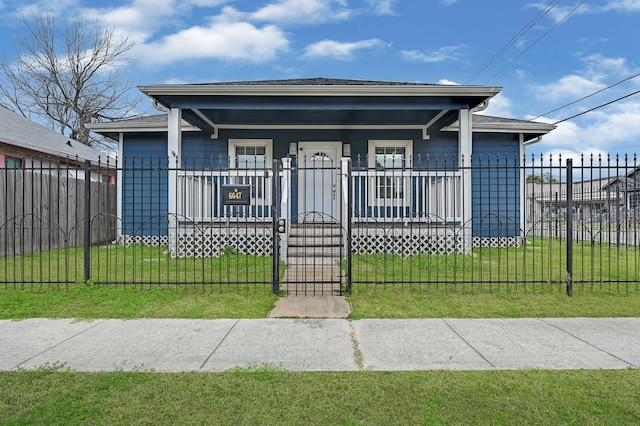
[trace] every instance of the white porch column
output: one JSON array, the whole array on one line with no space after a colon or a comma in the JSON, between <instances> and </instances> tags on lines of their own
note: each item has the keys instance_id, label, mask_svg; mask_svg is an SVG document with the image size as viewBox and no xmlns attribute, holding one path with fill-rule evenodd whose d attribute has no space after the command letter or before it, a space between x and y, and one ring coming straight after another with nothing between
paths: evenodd
<instances>
[{"instance_id":1,"label":"white porch column","mask_svg":"<svg viewBox=\"0 0 640 426\"><path fill-rule=\"evenodd\" d=\"M461 109L459 112L459 133L458 138L459 166L462 167L462 196L460 200L462 204L463 240L463 251L466 253L471 253L472 247L472 225L471 221L472 215L472 175L471 171L472 149L472 119L470 109Z\"/></svg>"},{"instance_id":2,"label":"white porch column","mask_svg":"<svg viewBox=\"0 0 640 426\"><path fill-rule=\"evenodd\" d=\"M340 174L341 180L340 184L341 188L339 200L340 204L341 222L343 229L348 232L350 228L349 223L351 220L351 213L348 208L350 203L349 196L349 179L353 178L349 174L350 163L351 159L347 157L343 157L341 160L341 169ZM343 240L343 247L345 256L350 248L348 244L348 237L345 232Z\"/></svg>"},{"instance_id":3,"label":"white porch column","mask_svg":"<svg viewBox=\"0 0 640 426\"><path fill-rule=\"evenodd\" d=\"M281 194L280 217L286 220L286 232L280 235L281 246L280 255L281 259L285 260L287 259L288 245L288 237L291 226L291 205L290 201L291 199L291 165L292 161L291 157L281 158L282 164L282 168L281 173L282 177L281 184Z\"/></svg>"},{"instance_id":4,"label":"white porch column","mask_svg":"<svg viewBox=\"0 0 640 426\"><path fill-rule=\"evenodd\" d=\"M524 141L524 135L520 132L519 139L519 158L518 163L520 167L520 189L519 187L520 195L519 201L520 205L520 237L524 242L524 238L528 229L527 216L528 203L527 202L527 193L526 180L525 167L526 163Z\"/></svg>"},{"instance_id":5,"label":"white porch column","mask_svg":"<svg viewBox=\"0 0 640 426\"><path fill-rule=\"evenodd\" d=\"M122 233L122 223L124 219L123 202L123 172L124 166L123 141L124 137L122 132L120 131L117 151L116 170L116 189L117 193L116 200L117 205L116 207L117 215L120 220L117 220L117 243L125 243ZM134 236L126 236L131 238Z\"/></svg>"},{"instance_id":6,"label":"white porch column","mask_svg":"<svg viewBox=\"0 0 640 426\"><path fill-rule=\"evenodd\" d=\"M177 236L177 224L176 216L177 212L178 193L177 170L179 169L181 157L181 121L182 111L178 108L170 108L168 115L168 145L167 143L168 165L169 169L168 174L168 191L167 195L168 199L168 246L169 251L173 257L177 256L177 249L178 245Z\"/></svg>"}]
</instances>

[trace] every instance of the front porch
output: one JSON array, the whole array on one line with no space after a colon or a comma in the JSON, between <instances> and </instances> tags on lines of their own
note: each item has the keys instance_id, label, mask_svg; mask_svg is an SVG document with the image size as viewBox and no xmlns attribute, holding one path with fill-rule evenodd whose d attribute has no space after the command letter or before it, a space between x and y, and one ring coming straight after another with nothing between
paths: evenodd
<instances>
[{"instance_id":1,"label":"front porch","mask_svg":"<svg viewBox=\"0 0 640 426\"><path fill-rule=\"evenodd\" d=\"M273 168L256 170L236 169L202 170L177 170L176 175L176 207L177 229L169 240L171 254L178 257L196 257L220 254L227 246L250 254L271 255L273 250L265 241L271 239L273 233L278 233L281 247L280 256L288 263L295 263L296 249L312 240L296 239L295 243L289 244L303 225L337 228L341 254L347 249L347 233L350 237L349 246L354 253L376 253L393 246L398 253L409 254L426 253L437 254L466 251L471 248L471 220L463 216L464 197L471 194L462 187L463 170L428 170L419 168L382 170L363 168L353 170L350 158L342 158L338 165L322 163L313 167L300 167L294 159L286 158L274 162ZM223 198L225 185L249 185L251 198L248 206L225 205Z\"/></svg>"}]
</instances>

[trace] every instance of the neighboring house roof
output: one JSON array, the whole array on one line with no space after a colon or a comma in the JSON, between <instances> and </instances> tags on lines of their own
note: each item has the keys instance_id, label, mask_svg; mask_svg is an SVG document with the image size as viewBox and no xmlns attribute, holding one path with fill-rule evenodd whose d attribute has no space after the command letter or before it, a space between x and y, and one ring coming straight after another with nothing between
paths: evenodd
<instances>
[{"instance_id":1,"label":"neighboring house roof","mask_svg":"<svg viewBox=\"0 0 640 426\"><path fill-rule=\"evenodd\" d=\"M41 154L48 156L61 157L73 159L77 157L82 160L89 160L96 163L100 157L106 158L106 155L94 149L75 140L69 138L30 120L0 105L0 143L8 144L27 151L31 151L34 156Z\"/></svg>"},{"instance_id":2,"label":"neighboring house roof","mask_svg":"<svg viewBox=\"0 0 640 426\"><path fill-rule=\"evenodd\" d=\"M618 176L620 177L613 178L609 183L605 184L602 188L603 191L619 190L622 192L640 192L640 181L632 177Z\"/></svg>"},{"instance_id":3,"label":"neighboring house roof","mask_svg":"<svg viewBox=\"0 0 640 426\"><path fill-rule=\"evenodd\" d=\"M120 132L167 132L168 128L168 114L157 114L153 115L117 120L109 122L87 124L86 127L99 134L112 139L118 141ZM201 130L182 120L182 131L196 131Z\"/></svg>"}]
</instances>

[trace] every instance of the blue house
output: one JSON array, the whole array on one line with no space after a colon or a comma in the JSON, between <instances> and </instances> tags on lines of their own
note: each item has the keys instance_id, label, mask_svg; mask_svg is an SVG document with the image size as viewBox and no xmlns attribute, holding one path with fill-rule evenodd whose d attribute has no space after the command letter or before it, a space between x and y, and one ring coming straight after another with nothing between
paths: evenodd
<instances>
[{"instance_id":1,"label":"blue house","mask_svg":"<svg viewBox=\"0 0 640 426\"><path fill-rule=\"evenodd\" d=\"M121 239L129 241L155 242L168 245L170 253L177 257L217 255L227 245L269 254L274 219L283 219L282 239L285 254L297 229L306 224L331 223L351 235L350 250L369 253L392 239L404 253L469 251L474 244L510 244L522 237L524 227L524 150L555 127L548 124L473 114L484 109L501 88L494 87L312 78L284 80L229 82L206 84L165 84L139 87L163 114L91 125L92 130L117 141L119 165L118 192ZM230 188L244 191L247 205L228 203L224 198Z\"/></svg>"}]
</instances>

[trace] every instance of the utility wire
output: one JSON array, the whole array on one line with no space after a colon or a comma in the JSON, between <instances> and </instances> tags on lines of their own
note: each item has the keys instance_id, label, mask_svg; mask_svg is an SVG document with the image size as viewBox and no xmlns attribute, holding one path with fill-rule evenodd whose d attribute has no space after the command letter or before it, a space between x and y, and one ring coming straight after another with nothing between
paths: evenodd
<instances>
[{"instance_id":1,"label":"utility wire","mask_svg":"<svg viewBox=\"0 0 640 426\"><path fill-rule=\"evenodd\" d=\"M503 71L509 66L523 55L545 37L558 26L564 22L584 4L587 0L583 0L559 21L551 27L543 34L530 45L514 58L483 83L484 86Z\"/></svg>"},{"instance_id":2,"label":"utility wire","mask_svg":"<svg viewBox=\"0 0 640 426\"><path fill-rule=\"evenodd\" d=\"M542 10L527 24L501 48L483 65L462 84L468 84L493 63L507 50L512 46L541 19L561 0L551 0L547 6Z\"/></svg>"},{"instance_id":3,"label":"utility wire","mask_svg":"<svg viewBox=\"0 0 640 426\"><path fill-rule=\"evenodd\" d=\"M552 124L555 125L567 121L585 114L596 110L601 108L612 104L640 93L640 90L633 92L608 102L589 109L574 115L558 121Z\"/></svg>"},{"instance_id":4,"label":"utility wire","mask_svg":"<svg viewBox=\"0 0 640 426\"><path fill-rule=\"evenodd\" d=\"M640 73L631 76L626 78L608 86L594 92L578 99L554 109L546 112L535 117L528 121L532 121L542 117L570 106L589 98L603 92L604 91L614 87L639 76L640 76Z\"/></svg>"}]
</instances>

